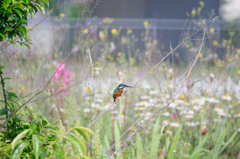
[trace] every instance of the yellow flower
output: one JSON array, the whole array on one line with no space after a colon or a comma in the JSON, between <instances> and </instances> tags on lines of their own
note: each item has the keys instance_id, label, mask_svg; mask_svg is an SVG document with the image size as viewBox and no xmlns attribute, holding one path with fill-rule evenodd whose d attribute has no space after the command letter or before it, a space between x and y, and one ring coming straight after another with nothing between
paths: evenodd
<instances>
[{"instance_id":1,"label":"yellow flower","mask_svg":"<svg viewBox=\"0 0 240 159\"><path fill-rule=\"evenodd\" d=\"M108 55L107 58L110 59L111 57L111 55Z\"/></svg>"},{"instance_id":2,"label":"yellow flower","mask_svg":"<svg viewBox=\"0 0 240 159\"><path fill-rule=\"evenodd\" d=\"M204 3L203 1L199 1L199 3L201 6L205 4Z\"/></svg>"},{"instance_id":3,"label":"yellow flower","mask_svg":"<svg viewBox=\"0 0 240 159\"><path fill-rule=\"evenodd\" d=\"M235 58L238 59L240 57L237 55L235 55Z\"/></svg>"},{"instance_id":4,"label":"yellow flower","mask_svg":"<svg viewBox=\"0 0 240 159\"><path fill-rule=\"evenodd\" d=\"M240 75L240 70L238 70L238 74Z\"/></svg>"},{"instance_id":5,"label":"yellow flower","mask_svg":"<svg viewBox=\"0 0 240 159\"><path fill-rule=\"evenodd\" d=\"M117 33L117 29L112 29L111 32L112 34L116 34Z\"/></svg>"},{"instance_id":6,"label":"yellow flower","mask_svg":"<svg viewBox=\"0 0 240 159\"><path fill-rule=\"evenodd\" d=\"M105 87L104 85L103 89L107 89L106 85Z\"/></svg>"},{"instance_id":7,"label":"yellow flower","mask_svg":"<svg viewBox=\"0 0 240 159\"><path fill-rule=\"evenodd\" d=\"M84 29L83 33L84 32L86 34L88 34L89 30L88 32L88 29Z\"/></svg>"},{"instance_id":8,"label":"yellow flower","mask_svg":"<svg viewBox=\"0 0 240 159\"><path fill-rule=\"evenodd\" d=\"M99 33L99 38L102 39L104 38L104 34L101 30Z\"/></svg>"},{"instance_id":9,"label":"yellow flower","mask_svg":"<svg viewBox=\"0 0 240 159\"><path fill-rule=\"evenodd\" d=\"M197 12L194 10L192 10L191 13L193 15Z\"/></svg>"},{"instance_id":10,"label":"yellow flower","mask_svg":"<svg viewBox=\"0 0 240 159\"><path fill-rule=\"evenodd\" d=\"M132 29L127 29L127 34L131 34L133 32Z\"/></svg>"},{"instance_id":11,"label":"yellow flower","mask_svg":"<svg viewBox=\"0 0 240 159\"><path fill-rule=\"evenodd\" d=\"M199 57L202 57L204 55L201 53L199 53Z\"/></svg>"},{"instance_id":12,"label":"yellow flower","mask_svg":"<svg viewBox=\"0 0 240 159\"><path fill-rule=\"evenodd\" d=\"M225 62L223 61L221 61L221 67L225 66Z\"/></svg>"},{"instance_id":13,"label":"yellow flower","mask_svg":"<svg viewBox=\"0 0 240 159\"><path fill-rule=\"evenodd\" d=\"M183 99L184 97L184 95L181 95L180 98Z\"/></svg>"},{"instance_id":14,"label":"yellow flower","mask_svg":"<svg viewBox=\"0 0 240 159\"><path fill-rule=\"evenodd\" d=\"M131 57L130 62L132 65L135 63L135 59L133 58L132 59Z\"/></svg>"},{"instance_id":15,"label":"yellow flower","mask_svg":"<svg viewBox=\"0 0 240 159\"><path fill-rule=\"evenodd\" d=\"M148 21L144 21L143 24L144 26L148 26Z\"/></svg>"},{"instance_id":16,"label":"yellow flower","mask_svg":"<svg viewBox=\"0 0 240 159\"><path fill-rule=\"evenodd\" d=\"M90 91L90 87L87 87L87 91Z\"/></svg>"},{"instance_id":17,"label":"yellow flower","mask_svg":"<svg viewBox=\"0 0 240 159\"><path fill-rule=\"evenodd\" d=\"M210 33L213 33L214 32L214 28L211 28L210 31Z\"/></svg>"},{"instance_id":18,"label":"yellow flower","mask_svg":"<svg viewBox=\"0 0 240 159\"><path fill-rule=\"evenodd\" d=\"M106 19L103 19L102 22L105 23L106 23Z\"/></svg>"},{"instance_id":19,"label":"yellow flower","mask_svg":"<svg viewBox=\"0 0 240 159\"><path fill-rule=\"evenodd\" d=\"M117 56L121 56L121 52L118 52Z\"/></svg>"},{"instance_id":20,"label":"yellow flower","mask_svg":"<svg viewBox=\"0 0 240 159\"><path fill-rule=\"evenodd\" d=\"M191 46L188 44L186 44L186 48L189 48Z\"/></svg>"},{"instance_id":21,"label":"yellow flower","mask_svg":"<svg viewBox=\"0 0 240 159\"><path fill-rule=\"evenodd\" d=\"M122 39L121 39L123 44L126 43L126 40L123 36Z\"/></svg>"},{"instance_id":22,"label":"yellow flower","mask_svg":"<svg viewBox=\"0 0 240 159\"><path fill-rule=\"evenodd\" d=\"M48 96L51 96L51 93L47 93Z\"/></svg>"},{"instance_id":23,"label":"yellow flower","mask_svg":"<svg viewBox=\"0 0 240 159\"><path fill-rule=\"evenodd\" d=\"M162 69L166 72L168 69L169 68L165 67Z\"/></svg>"},{"instance_id":24,"label":"yellow flower","mask_svg":"<svg viewBox=\"0 0 240 159\"><path fill-rule=\"evenodd\" d=\"M225 97L229 97L229 96L228 92L225 96Z\"/></svg>"},{"instance_id":25,"label":"yellow flower","mask_svg":"<svg viewBox=\"0 0 240 159\"><path fill-rule=\"evenodd\" d=\"M201 7L198 7L198 8L199 13L202 9Z\"/></svg>"},{"instance_id":26,"label":"yellow flower","mask_svg":"<svg viewBox=\"0 0 240 159\"><path fill-rule=\"evenodd\" d=\"M228 58L228 61L231 62L232 60L232 58Z\"/></svg>"},{"instance_id":27,"label":"yellow flower","mask_svg":"<svg viewBox=\"0 0 240 159\"><path fill-rule=\"evenodd\" d=\"M21 74L20 77L23 78L23 74Z\"/></svg>"},{"instance_id":28,"label":"yellow flower","mask_svg":"<svg viewBox=\"0 0 240 159\"><path fill-rule=\"evenodd\" d=\"M61 17L65 17L65 14L61 13L60 16Z\"/></svg>"},{"instance_id":29,"label":"yellow flower","mask_svg":"<svg viewBox=\"0 0 240 159\"><path fill-rule=\"evenodd\" d=\"M23 87L21 89L23 92L25 88Z\"/></svg>"},{"instance_id":30,"label":"yellow flower","mask_svg":"<svg viewBox=\"0 0 240 159\"><path fill-rule=\"evenodd\" d=\"M152 74L152 70L151 72L148 74Z\"/></svg>"},{"instance_id":31,"label":"yellow flower","mask_svg":"<svg viewBox=\"0 0 240 159\"><path fill-rule=\"evenodd\" d=\"M215 39L213 42L213 45L217 46L218 44L218 43Z\"/></svg>"}]
</instances>

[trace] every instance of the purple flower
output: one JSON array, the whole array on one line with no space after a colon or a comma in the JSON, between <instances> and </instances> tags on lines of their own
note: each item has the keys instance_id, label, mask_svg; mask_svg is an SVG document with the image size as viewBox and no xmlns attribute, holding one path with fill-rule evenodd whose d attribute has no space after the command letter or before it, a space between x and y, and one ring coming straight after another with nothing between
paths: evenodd
<instances>
[{"instance_id":1,"label":"purple flower","mask_svg":"<svg viewBox=\"0 0 240 159\"><path fill-rule=\"evenodd\" d=\"M84 22L85 25L87 26L91 25L91 23L90 19L86 19Z\"/></svg>"},{"instance_id":2,"label":"purple flower","mask_svg":"<svg viewBox=\"0 0 240 159\"><path fill-rule=\"evenodd\" d=\"M13 69L13 64L9 64L11 65L8 65L8 69L11 70Z\"/></svg>"},{"instance_id":3,"label":"purple flower","mask_svg":"<svg viewBox=\"0 0 240 159\"><path fill-rule=\"evenodd\" d=\"M81 28L82 26L82 24L78 22L75 24L76 29L77 28Z\"/></svg>"},{"instance_id":4,"label":"purple flower","mask_svg":"<svg viewBox=\"0 0 240 159\"><path fill-rule=\"evenodd\" d=\"M102 27L102 22L99 22L95 25L99 28Z\"/></svg>"},{"instance_id":5,"label":"purple flower","mask_svg":"<svg viewBox=\"0 0 240 159\"><path fill-rule=\"evenodd\" d=\"M93 34L95 31L95 29L93 28L89 28L88 30L90 34Z\"/></svg>"},{"instance_id":6,"label":"purple flower","mask_svg":"<svg viewBox=\"0 0 240 159\"><path fill-rule=\"evenodd\" d=\"M138 72L137 74L138 78L142 78L140 77L144 76L144 72Z\"/></svg>"}]
</instances>

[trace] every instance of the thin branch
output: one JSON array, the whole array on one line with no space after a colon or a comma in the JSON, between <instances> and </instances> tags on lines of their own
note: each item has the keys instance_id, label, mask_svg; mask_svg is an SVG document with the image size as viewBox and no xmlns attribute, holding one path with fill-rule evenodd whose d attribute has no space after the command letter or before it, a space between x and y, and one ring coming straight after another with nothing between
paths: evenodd
<instances>
[{"instance_id":1,"label":"thin branch","mask_svg":"<svg viewBox=\"0 0 240 159\"><path fill-rule=\"evenodd\" d=\"M1 68L0 71L0 76L2 87L4 99L6 114L6 120L8 117L8 107L7 104L8 106L7 101L7 96L5 88L5 79L3 77L3 72ZM8 131L8 127L7 125L7 129Z\"/></svg>"},{"instance_id":2,"label":"thin branch","mask_svg":"<svg viewBox=\"0 0 240 159\"><path fill-rule=\"evenodd\" d=\"M174 100L176 96L179 92L181 89L181 87L180 87L170 102L165 106L159 109L152 114L144 123L139 126L137 130L134 131L122 145L111 155L109 159L113 158L113 156L115 156L118 151L127 143L127 141L131 139L133 135L135 135L141 128L145 126L148 121L162 110L167 108ZM183 84L188 77L192 70L198 58L203 45L204 38L205 34L205 29L204 32L201 45L198 52L197 57L196 57L194 62L190 69L189 70L187 75L185 79L182 83L181 85L183 85Z\"/></svg>"}]
</instances>

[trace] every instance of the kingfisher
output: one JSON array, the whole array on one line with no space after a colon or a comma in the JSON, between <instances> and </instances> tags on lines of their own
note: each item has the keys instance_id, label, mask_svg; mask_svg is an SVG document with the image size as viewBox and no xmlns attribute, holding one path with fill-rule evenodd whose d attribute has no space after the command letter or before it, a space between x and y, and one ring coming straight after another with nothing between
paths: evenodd
<instances>
[{"instance_id":1,"label":"kingfisher","mask_svg":"<svg viewBox=\"0 0 240 159\"><path fill-rule=\"evenodd\" d=\"M119 84L117 88L114 90L113 95L114 103L116 101L117 97L121 96L123 92L124 88L128 87L132 88L132 87L122 83L120 84Z\"/></svg>"}]
</instances>

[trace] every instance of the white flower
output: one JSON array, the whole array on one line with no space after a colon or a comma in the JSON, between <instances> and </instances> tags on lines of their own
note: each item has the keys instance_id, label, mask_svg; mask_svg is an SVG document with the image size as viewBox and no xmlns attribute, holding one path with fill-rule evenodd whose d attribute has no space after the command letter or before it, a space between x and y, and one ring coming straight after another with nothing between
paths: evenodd
<instances>
[{"instance_id":1,"label":"white flower","mask_svg":"<svg viewBox=\"0 0 240 159\"><path fill-rule=\"evenodd\" d=\"M142 99L149 99L151 97L149 96L145 95L140 97Z\"/></svg>"},{"instance_id":2,"label":"white flower","mask_svg":"<svg viewBox=\"0 0 240 159\"><path fill-rule=\"evenodd\" d=\"M193 115L192 114L188 114L184 117L187 119L192 119L193 117Z\"/></svg>"},{"instance_id":3,"label":"white flower","mask_svg":"<svg viewBox=\"0 0 240 159\"><path fill-rule=\"evenodd\" d=\"M156 94L159 93L155 90L151 91L149 91L149 94L154 95L152 94Z\"/></svg>"},{"instance_id":4,"label":"white flower","mask_svg":"<svg viewBox=\"0 0 240 159\"><path fill-rule=\"evenodd\" d=\"M224 95L220 97L224 100L228 100L229 101L233 98L228 94Z\"/></svg>"},{"instance_id":5,"label":"white flower","mask_svg":"<svg viewBox=\"0 0 240 159\"><path fill-rule=\"evenodd\" d=\"M207 98L207 101L211 103L219 103L219 100L218 100L214 98Z\"/></svg>"},{"instance_id":6,"label":"white flower","mask_svg":"<svg viewBox=\"0 0 240 159\"><path fill-rule=\"evenodd\" d=\"M169 116L171 114L168 112L164 112L166 113L162 113L162 116Z\"/></svg>"},{"instance_id":7,"label":"white flower","mask_svg":"<svg viewBox=\"0 0 240 159\"><path fill-rule=\"evenodd\" d=\"M110 45L110 52L113 52L115 49L116 48L114 42L111 42Z\"/></svg>"},{"instance_id":8,"label":"white flower","mask_svg":"<svg viewBox=\"0 0 240 159\"><path fill-rule=\"evenodd\" d=\"M85 108L83 111L84 112L90 112L90 109Z\"/></svg>"},{"instance_id":9,"label":"white flower","mask_svg":"<svg viewBox=\"0 0 240 159\"><path fill-rule=\"evenodd\" d=\"M171 121L170 126L175 127L179 127L180 125L180 124L176 122L172 122Z\"/></svg>"},{"instance_id":10,"label":"white flower","mask_svg":"<svg viewBox=\"0 0 240 159\"><path fill-rule=\"evenodd\" d=\"M177 102L173 101L175 102L170 103L169 107L174 108L177 106Z\"/></svg>"},{"instance_id":11,"label":"white flower","mask_svg":"<svg viewBox=\"0 0 240 159\"><path fill-rule=\"evenodd\" d=\"M62 108L59 109L60 112L64 112L64 109Z\"/></svg>"}]
</instances>

